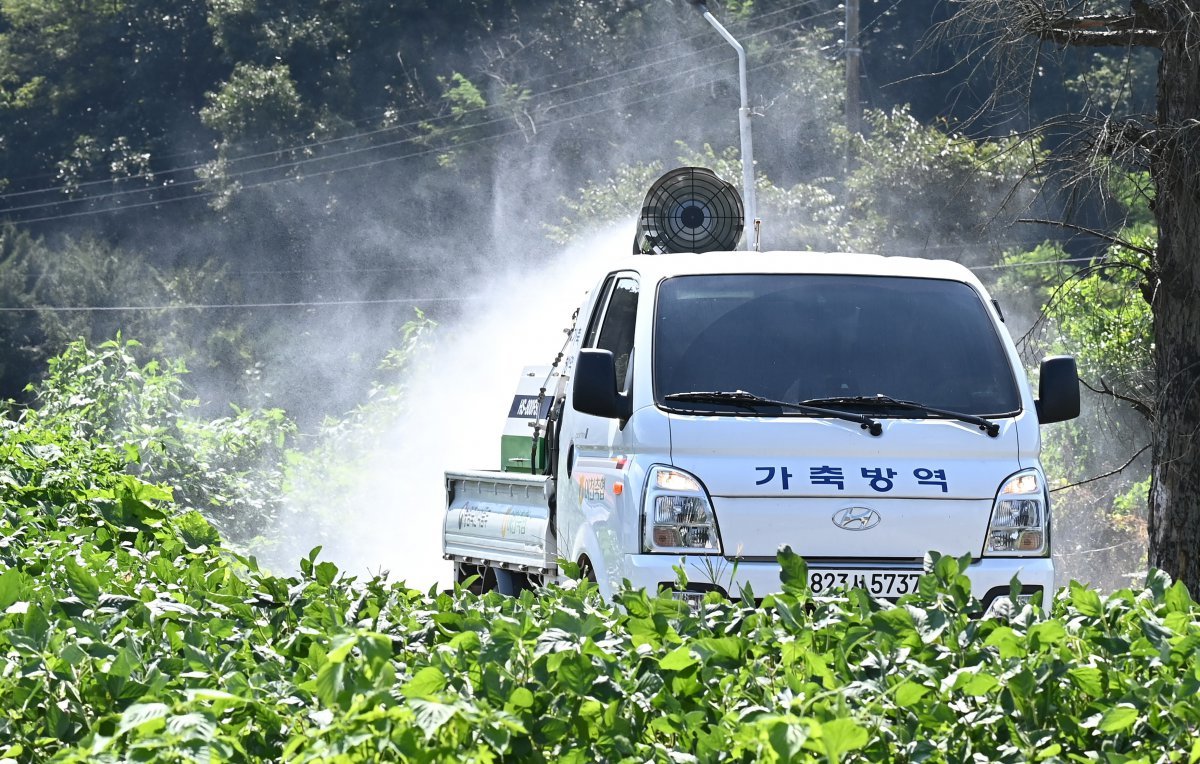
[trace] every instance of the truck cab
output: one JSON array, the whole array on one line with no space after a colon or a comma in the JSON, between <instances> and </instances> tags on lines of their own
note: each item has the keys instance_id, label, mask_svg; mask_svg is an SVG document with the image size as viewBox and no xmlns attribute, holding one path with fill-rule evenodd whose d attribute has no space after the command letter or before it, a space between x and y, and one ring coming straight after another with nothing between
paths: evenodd
<instances>
[{"instance_id":1,"label":"truck cab","mask_svg":"<svg viewBox=\"0 0 1200 764\"><path fill-rule=\"evenodd\" d=\"M953 262L842 253L780 252L707 252L634 256L612 265L582 304L560 363L540 383L536 403L519 393L512 407L528 420L525 455L513 456L511 434L504 472L449 473L444 550L463 576L478 573L500 589L561 578L558 560L578 563L608 598L622 586L676 590L686 599L714 589L729 597L760 596L780 589L777 550L786 544L807 560L812 592L860 586L876 596L894 598L915 590L927 551L969 557L973 592L987 605L1019 578L1024 595L1054 591L1048 484L1039 459L1041 425L1077 416L1079 399L1073 359L1044 360L1035 398L998 307L972 272Z\"/></svg>"}]
</instances>

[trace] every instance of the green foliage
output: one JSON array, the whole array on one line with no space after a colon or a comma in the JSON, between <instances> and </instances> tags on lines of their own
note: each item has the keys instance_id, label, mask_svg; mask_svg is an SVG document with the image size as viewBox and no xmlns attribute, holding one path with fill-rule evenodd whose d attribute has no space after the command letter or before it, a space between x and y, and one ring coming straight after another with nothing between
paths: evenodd
<instances>
[{"instance_id":1,"label":"green foliage","mask_svg":"<svg viewBox=\"0 0 1200 764\"><path fill-rule=\"evenodd\" d=\"M77 341L51 361L49 375L33 389L35 408L23 411L23 418L78 442L122 448L127 471L141 479L173 486L175 501L182 510L198 510L218 525L228 538L243 544L271 530L280 502L283 451L294 428L279 410L239 410L210 422L192 414L198 403L184 396L182 363L164 367L156 362L139 364L133 355L137 343L109 341L94 348Z\"/></svg>"},{"instance_id":2,"label":"green foliage","mask_svg":"<svg viewBox=\"0 0 1200 764\"><path fill-rule=\"evenodd\" d=\"M1142 202L1148 192L1148 177L1141 173L1112 172L1106 189L1126 211L1126 225L1114 233L1116 238L1130 245L1112 244L1096 262L1071 262L1061 245L1047 243L1025 252L1009 253L995 290L1006 303L1015 302L1021 312L1037 311L1040 315L1024 341L1024 355L1032 363L1049 354L1070 354L1076 358L1084 387L1080 419L1043 430L1043 464L1064 484L1114 472L1150 442L1149 419L1154 397L1152 378L1152 323L1147 275L1151 265L1145 253L1154 249L1157 233ZM1135 458L1126 469L1097 482L1088 482L1057 495L1055 511L1056 551L1072 574L1107 588L1117 588L1142 571L1140 550L1145 549L1149 459Z\"/></svg>"},{"instance_id":3,"label":"green foliage","mask_svg":"<svg viewBox=\"0 0 1200 764\"><path fill-rule=\"evenodd\" d=\"M589 183L572 196L559 200L569 214L562 217L557 225L544 224L548 238L557 243L565 244L588 231L600 226L630 221L636 218L642 199L652 183L663 173L663 167L660 163L621 165L614 169L612 177L599 182Z\"/></svg>"},{"instance_id":4,"label":"green foliage","mask_svg":"<svg viewBox=\"0 0 1200 764\"><path fill-rule=\"evenodd\" d=\"M1148 50L1134 49L1118 52L1100 49L1077 52L1078 57L1085 58L1083 66L1065 81L1067 89L1082 100L1085 109L1113 114L1147 112L1153 108L1153 95L1156 89L1157 54Z\"/></svg>"},{"instance_id":5,"label":"green foliage","mask_svg":"<svg viewBox=\"0 0 1200 764\"><path fill-rule=\"evenodd\" d=\"M1014 190L1046 155L1037 145L1017 136L976 141L942 126L920 124L905 107L886 112L870 110L863 116L869 128L855 148L857 165L847 183L851 203L848 217L855 224L851 244L860 250L896 254L918 254L929 246L959 245L968 251L978 248L980 254L963 258L966 265L990 263L999 252L986 252L986 228L1001 225L1023 206L1031 189Z\"/></svg>"},{"instance_id":6,"label":"green foliage","mask_svg":"<svg viewBox=\"0 0 1200 764\"><path fill-rule=\"evenodd\" d=\"M67 239L52 244L8 226L0 226L0 303L11 311L0 312L0 396L16 397L29 382L39 376L49 359L79 337L97 343L117 335L154 337L149 353L203 362L207 368L237 375L250 363L251 345L236 317L210 312L174 310L161 313L139 310L118 310L127 306L226 303L235 301L237 291L222 268L211 260L197 267L178 267L167 272L152 266L144 255L111 246L95 238ZM40 306L66 307L73 310L37 310Z\"/></svg>"},{"instance_id":7,"label":"green foliage","mask_svg":"<svg viewBox=\"0 0 1200 764\"><path fill-rule=\"evenodd\" d=\"M307 549L313 539L346 538L347 516L360 512L361 504L376 501L376 496L363 496L363 475L377 465L381 454L389 453L386 439L395 433L399 420L412 409L407 396L408 380L427 360L437 325L418 310L414 318L402 327L399 346L386 355L378 370L378 379L368 392L367 401L340 418L328 418L317 433L307 440L303 449L294 448L287 450L283 463L284 480L277 528L270 536L257 540L255 551L265 560L280 567L290 567L297 549Z\"/></svg>"},{"instance_id":8,"label":"green foliage","mask_svg":"<svg viewBox=\"0 0 1200 764\"><path fill-rule=\"evenodd\" d=\"M258 153L272 149L284 149L295 140L289 134L296 123L310 124L313 118L300 96L287 66L278 62L268 67L241 62L219 89L207 94L207 103L199 112L205 126L223 137L217 148L217 158L207 163L197 174L209 181L208 187L219 192L213 203L217 209L227 206L234 192L240 189L239 181L229 178L231 162L239 158L239 154Z\"/></svg>"},{"instance_id":9,"label":"green foliage","mask_svg":"<svg viewBox=\"0 0 1200 764\"><path fill-rule=\"evenodd\" d=\"M0 755L10 760L71 762L236 760L341 761L935 761L1126 760L1169 761L1170 753L1191 750L1200 707L1193 652L1200 641L1200 610L1183 586L1153 572L1144 591L1120 591L1106 598L1074 582L1043 609L1013 604L1005 618L983 621L962 570L971 560L933 556L916 592L891 604L862 592L820 597L807 591L804 560L781 550L782 590L756 604L725 601L713 592L696 611L664 592L621 591L613 605L600 602L594 584L576 581L512 598L463 590L424 593L376 578L356 582L311 550L293 577L274 576L226 548L212 525L179 503L180 492L130 473L145 466L116 434L148 413L177 403L178 380L154 368L136 367L116 344L92 351L78 346L57 362L37 407L0 423ZM175 478L196 479L204 465L179 461Z\"/></svg>"},{"instance_id":10,"label":"green foliage","mask_svg":"<svg viewBox=\"0 0 1200 764\"><path fill-rule=\"evenodd\" d=\"M855 590L846 596L814 596L804 587L803 561L785 550L780 555L785 587L756 606L709 597L696 612L667 594L622 591L613 605L600 602L594 585L577 582L511 598L462 590L423 593L377 579L356 582L311 551L293 577L273 576L223 548L216 532L194 513L180 514L169 490L124 473L125 450L70 434L69 398L45 413L31 410L0 428L0 727L6 759L73 762L234 760L343 761L935 761L1121 760L1167 761L1168 752L1189 751L1200 716L1193 654L1200 637L1200 610L1182 586L1154 573L1143 592L1122 591L1106 598L1073 583L1044 612L1031 605L1001 620L980 621L961 570L968 560L933 557L917 592L892 605Z\"/></svg>"},{"instance_id":11,"label":"green foliage","mask_svg":"<svg viewBox=\"0 0 1200 764\"><path fill-rule=\"evenodd\" d=\"M422 123L421 128L425 132L424 141L431 145L443 147L447 144L454 145L477 142L484 133L474 128L492 122L485 110L488 104L481 90L470 80L458 71L447 77L439 77L439 85L443 88L442 100L444 104L446 121L444 125L431 122ZM456 167L455 152L446 151L438 154L438 164L444 168Z\"/></svg>"},{"instance_id":12,"label":"green foliage","mask_svg":"<svg viewBox=\"0 0 1200 764\"><path fill-rule=\"evenodd\" d=\"M58 172L54 180L69 186L83 179L121 177L142 169L150 158L196 136L195 102L203 90L194 83L216 75L215 54L205 20L204 4L183 0L115 0L108 2L4 0L0 4L0 162L0 174L16 179Z\"/></svg>"},{"instance_id":13,"label":"green foliage","mask_svg":"<svg viewBox=\"0 0 1200 764\"><path fill-rule=\"evenodd\" d=\"M855 139L856 165L844 182L828 177L816 177L784 187L762 173L756 174L756 189L770 248L944 256L961 251L975 253L961 258L967 265L989 262L1001 252L989 243L988 226L999 226L1026 199L1028 190L1012 191L1045 155L1040 149L1016 137L976 141L933 126L922 125L903 107L888 113L873 110L865 114L869 129L865 137ZM619 166L610 178L588 184L574 196L559 200L571 212L558 226L547 226L551 238L562 243L590 227L617 219L631 219L650 182L661 172L661 164ZM699 152L679 142L677 164L705 166L739 187L742 175L740 153L735 147L718 151L706 143ZM827 145L846 145L845 131L826 122Z\"/></svg>"},{"instance_id":14,"label":"green foliage","mask_svg":"<svg viewBox=\"0 0 1200 764\"><path fill-rule=\"evenodd\" d=\"M235 143L251 139L273 139L281 145L286 139L279 134L278 127L302 117L302 104L287 66L281 64L265 67L242 63L233 72L220 90L209 94L209 104L202 109L200 115L206 126L222 134L228 143Z\"/></svg>"}]
</instances>

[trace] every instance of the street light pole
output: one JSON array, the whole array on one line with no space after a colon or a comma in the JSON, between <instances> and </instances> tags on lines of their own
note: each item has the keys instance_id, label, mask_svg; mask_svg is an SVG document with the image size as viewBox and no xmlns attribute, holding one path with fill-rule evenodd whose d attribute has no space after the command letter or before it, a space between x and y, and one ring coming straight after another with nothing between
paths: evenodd
<instances>
[{"instance_id":1,"label":"street light pole","mask_svg":"<svg viewBox=\"0 0 1200 764\"><path fill-rule=\"evenodd\" d=\"M744 48L709 11L704 0L687 0L701 13L703 17L736 51L738 56L740 97L739 124L743 170L743 205L749 228L744 234L743 242L745 250L757 249L759 221L757 215L753 159L753 149L751 119L751 112L748 101L747 60Z\"/></svg>"}]
</instances>

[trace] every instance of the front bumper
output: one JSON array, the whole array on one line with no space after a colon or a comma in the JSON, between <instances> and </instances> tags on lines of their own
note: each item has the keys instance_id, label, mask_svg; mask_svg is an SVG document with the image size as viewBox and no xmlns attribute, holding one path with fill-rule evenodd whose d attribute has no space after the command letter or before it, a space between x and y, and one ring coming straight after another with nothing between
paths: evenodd
<instances>
[{"instance_id":1,"label":"front bumper","mask_svg":"<svg viewBox=\"0 0 1200 764\"><path fill-rule=\"evenodd\" d=\"M719 556L642 555L625 555L624 576L635 588L655 592L662 588L675 588L677 584L677 566L684 570L688 582L698 590L716 589L732 598L740 597L747 585L755 598L781 591L780 566L775 562L735 562ZM995 598L1009 594L1011 580L1016 577L1022 585L1022 594L1043 593L1043 603L1048 604L1055 590L1054 566L1051 558L981 558L973 561L964 573L971 582L971 592L987 608ZM845 560L834 566L811 561L808 569L877 567L892 570L921 570L919 564L890 564Z\"/></svg>"}]
</instances>

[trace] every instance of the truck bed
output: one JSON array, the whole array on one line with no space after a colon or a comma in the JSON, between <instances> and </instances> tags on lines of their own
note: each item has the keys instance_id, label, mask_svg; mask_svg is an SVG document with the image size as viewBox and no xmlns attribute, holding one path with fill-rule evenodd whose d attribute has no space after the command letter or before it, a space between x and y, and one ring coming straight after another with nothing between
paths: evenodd
<instances>
[{"instance_id":1,"label":"truck bed","mask_svg":"<svg viewBox=\"0 0 1200 764\"><path fill-rule=\"evenodd\" d=\"M552 574L557 572L557 552L551 520L548 493L552 484L548 476L519 474L495 471L457 471L446 473L447 507L443 532L443 551L446 559L473 564L481 563L528 573Z\"/></svg>"}]
</instances>

